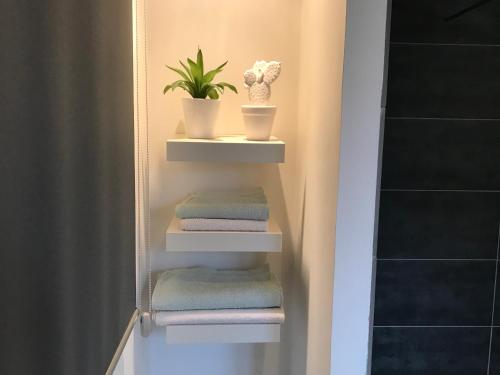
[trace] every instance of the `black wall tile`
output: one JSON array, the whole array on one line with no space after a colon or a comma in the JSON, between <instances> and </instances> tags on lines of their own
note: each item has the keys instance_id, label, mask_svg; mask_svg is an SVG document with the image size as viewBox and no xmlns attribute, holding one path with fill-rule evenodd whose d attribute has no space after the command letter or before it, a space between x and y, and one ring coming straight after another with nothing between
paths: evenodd
<instances>
[{"instance_id":1,"label":"black wall tile","mask_svg":"<svg viewBox=\"0 0 500 375\"><path fill-rule=\"evenodd\" d=\"M448 120L417 120L387 119L385 126L382 177L382 188L447 189L463 189L500 190L500 121Z\"/></svg>"},{"instance_id":2,"label":"black wall tile","mask_svg":"<svg viewBox=\"0 0 500 375\"><path fill-rule=\"evenodd\" d=\"M500 327L500 276L498 271L497 274L497 283L496 287L495 306L494 317L493 324ZM500 350L500 342L497 344L499 345L499 349L497 350ZM500 268L499 266L499 270L500 272ZM500 352L499 355L500 357Z\"/></svg>"},{"instance_id":3,"label":"black wall tile","mask_svg":"<svg viewBox=\"0 0 500 375\"><path fill-rule=\"evenodd\" d=\"M493 328L492 343L491 351L490 370L489 374L494 375L500 374L500 328Z\"/></svg>"},{"instance_id":4,"label":"black wall tile","mask_svg":"<svg viewBox=\"0 0 500 375\"><path fill-rule=\"evenodd\" d=\"M482 326L491 324L491 314L493 306L493 294L495 274L495 261L378 261L377 266L374 319L374 325L396 326L405 325L455 325Z\"/></svg>"},{"instance_id":5,"label":"black wall tile","mask_svg":"<svg viewBox=\"0 0 500 375\"><path fill-rule=\"evenodd\" d=\"M401 42L440 43L467 43L500 44L500 28L498 23L500 19L500 1L492 1L465 14L452 20L446 21L446 18L472 5L476 1L466 0L392 0L392 9L391 40Z\"/></svg>"},{"instance_id":6,"label":"black wall tile","mask_svg":"<svg viewBox=\"0 0 500 375\"><path fill-rule=\"evenodd\" d=\"M500 218L500 193L443 192L391 191L383 191L381 195L377 257L387 259L497 259L497 247Z\"/></svg>"},{"instance_id":7,"label":"black wall tile","mask_svg":"<svg viewBox=\"0 0 500 375\"><path fill-rule=\"evenodd\" d=\"M374 328L372 358L372 375L486 375L488 359L490 328ZM490 374L497 374L495 371Z\"/></svg>"},{"instance_id":8,"label":"black wall tile","mask_svg":"<svg viewBox=\"0 0 500 375\"><path fill-rule=\"evenodd\" d=\"M446 118L453 117L476 118L500 118L500 106L497 101L500 96L500 47L480 47L412 45L391 45L389 60L387 113L389 117L433 117Z\"/></svg>"}]
</instances>

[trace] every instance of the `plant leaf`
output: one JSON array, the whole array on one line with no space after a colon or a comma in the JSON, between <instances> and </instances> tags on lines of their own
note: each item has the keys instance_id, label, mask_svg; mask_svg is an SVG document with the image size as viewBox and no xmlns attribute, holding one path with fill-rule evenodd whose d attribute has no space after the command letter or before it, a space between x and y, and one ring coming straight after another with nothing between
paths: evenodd
<instances>
[{"instance_id":1,"label":"plant leaf","mask_svg":"<svg viewBox=\"0 0 500 375\"><path fill-rule=\"evenodd\" d=\"M203 76L204 81L211 82L217 74L221 72L223 68L227 63L227 61L215 69L208 72Z\"/></svg>"},{"instance_id":2,"label":"plant leaf","mask_svg":"<svg viewBox=\"0 0 500 375\"><path fill-rule=\"evenodd\" d=\"M197 57L197 66L199 67L201 76L203 76L204 73L204 69L203 56L202 52L200 48L198 48Z\"/></svg>"},{"instance_id":3,"label":"plant leaf","mask_svg":"<svg viewBox=\"0 0 500 375\"><path fill-rule=\"evenodd\" d=\"M225 82L221 82L217 84L219 86L226 87L232 91L236 93L238 93L238 92L235 86Z\"/></svg>"},{"instance_id":4,"label":"plant leaf","mask_svg":"<svg viewBox=\"0 0 500 375\"><path fill-rule=\"evenodd\" d=\"M183 78L188 81L190 79L186 73L181 70L177 68L171 67L167 65L166 66L167 68L175 72L181 76Z\"/></svg>"},{"instance_id":5,"label":"plant leaf","mask_svg":"<svg viewBox=\"0 0 500 375\"><path fill-rule=\"evenodd\" d=\"M226 87L227 88L236 93L238 93L236 87L226 82L222 82L215 84L211 82L217 74L221 72L226 65L227 61L216 68L204 74L204 58L201 49L198 47L196 62L189 58L187 60L187 64L180 61L179 62L184 70L173 67L167 65L167 68L179 74L183 79L174 82L164 87L164 94L170 90L174 91L176 88L180 88L186 91L194 98L199 98L204 99L208 97L212 99L218 99L224 92Z\"/></svg>"},{"instance_id":6,"label":"plant leaf","mask_svg":"<svg viewBox=\"0 0 500 375\"><path fill-rule=\"evenodd\" d=\"M208 97L210 97L210 99L218 99L219 97L219 93L218 95L217 89L216 91L213 87L208 93Z\"/></svg>"},{"instance_id":7,"label":"plant leaf","mask_svg":"<svg viewBox=\"0 0 500 375\"><path fill-rule=\"evenodd\" d=\"M227 60L226 62L225 62L215 69L221 71L222 71L225 66L228 62Z\"/></svg>"},{"instance_id":8,"label":"plant leaf","mask_svg":"<svg viewBox=\"0 0 500 375\"><path fill-rule=\"evenodd\" d=\"M192 75L192 76L195 81L198 80L200 83L203 77L201 73L200 67L192 60L189 58L187 59Z\"/></svg>"},{"instance_id":9,"label":"plant leaf","mask_svg":"<svg viewBox=\"0 0 500 375\"><path fill-rule=\"evenodd\" d=\"M198 98L202 98L206 97L206 93L204 96L204 94L200 92L203 84L203 76L201 75L201 71L199 67L194 61L189 58L187 59L192 75L194 84L196 88L195 96L194 97Z\"/></svg>"},{"instance_id":10,"label":"plant leaf","mask_svg":"<svg viewBox=\"0 0 500 375\"><path fill-rule=\"evenodd\" d=\"M190 94L192 97L192 90L189 86L188 84L187 86L188 81L186 81L182 83L179 87L180 87Z\"/></svg>"},{"instance_id":11,"label":"plant leaf","mask_svg":"<svg viewBox=\"0 0 500 375\"><path fill-rule=\"evenodd\" d=\"M182 86L184 85L186 81L182 80L180 80L173 82L173 83L166 86L165 87L163 91L164 95L168 90L170 90L174 91L177 87L180 87L186 89Z\"/></svg>"},{"instance_id":12,"label":"plant leaf","mask_svg":"<svg viewBox=\"0 0 500 375\"><path fill-rule=\"evenodd\" d=\"M193 77L191 72L189 68L180 60L179 61L179 62L185 70L190 78L192 81L193 79Z\"/></svg>"},{"instance_id":13,"label":"plant leaf","mask_svg":"<svg viewBox=\"0 0 500 375\"><path fill-rule=\"evenodd\" d=\"M212 86L214 87L214 88L222 94L224 93L224 87L219 86L216 84Z\"/></svg>"},{"instance_id":14,"label":"plant leaf","mask_svg":"<svg viewBox=\"0 0 500 375\"><path fill-rule=\"evenodd\" d=\"M188 91L192 97L195 97L197 90L196 86L195 85L192 81L185 81L184 83L187 88L186 91Z\"/></svg>"},{"instance_id":15,"label":"plant leaf","mask_svg":"<svg viewBox=\"0 0 500 375\"><path fill-rule=\"evenodd\" d=\"M200 88L199 91L199 96L205 98L207 97L208 93L212 88L212 85L208 83L202 83Z\"/></svg>"}]
</instances>

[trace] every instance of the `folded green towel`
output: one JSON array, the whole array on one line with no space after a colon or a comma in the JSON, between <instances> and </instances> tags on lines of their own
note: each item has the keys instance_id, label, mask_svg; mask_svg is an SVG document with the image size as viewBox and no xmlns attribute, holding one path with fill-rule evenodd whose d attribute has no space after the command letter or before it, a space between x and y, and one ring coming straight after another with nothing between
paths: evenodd
<instances>
[{"instance_id":1,"label":"folded green towel","mask_svg":"<svg viewBox=\"0 0 500 375\"><path fill-rule=\"evenodd\" d=\"M281 287L275 277L270 271L268 265L259 268L248 270L221 270L199 267L167 270L160 275L153 293L152 299L153 309L158 310L204 310L227 309L262 308L280 307L282 303L282 292Z\"/></svg>"},{"instance_id":2,"label":"folded green towel","mask_svg":"<svg viewBox=\"0 0 500 375\"><path fill-rule=\"evenodd\" d=\"M268 220L269 216L269 210L266 197L262 188L252 188L250 189L241 189L222 191L218 191L196 192L189 195L183 202L176 206L175 212L177 217L182 219L193 218L232 219L255 220Z\"/></svg>"}]
</instances>

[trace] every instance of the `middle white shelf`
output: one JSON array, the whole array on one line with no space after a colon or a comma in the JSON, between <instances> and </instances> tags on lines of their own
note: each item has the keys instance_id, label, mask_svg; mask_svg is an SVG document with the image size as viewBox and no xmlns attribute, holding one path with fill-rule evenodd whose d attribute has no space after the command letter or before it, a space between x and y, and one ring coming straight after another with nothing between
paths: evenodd
<instances>
[{"instance_id":1,"label":"middle white shelf","mask_svg":"<svg viewBox=\"0 0 500 375\"><path fill-rule=\"evenodd\" d=\"M268 230L264 232L248 232L226 231L185 231L181 229L180 219L174 217L170 222L166 232L166 251L169 252L281 252L282 246L282 233L277 223L271 218L269 219Z\"/></svg>"}]
</instances>

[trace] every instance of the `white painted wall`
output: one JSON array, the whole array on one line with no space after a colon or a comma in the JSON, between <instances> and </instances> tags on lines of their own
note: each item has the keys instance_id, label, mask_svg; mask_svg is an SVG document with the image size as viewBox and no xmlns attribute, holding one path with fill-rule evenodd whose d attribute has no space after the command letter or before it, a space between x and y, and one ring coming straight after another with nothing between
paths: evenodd
<instances>
[{"instance_id":1,"label":"white painted wall","mask_svg":"<svg viewBox=\"0 0 500 375\"><path fill-rule=\"evenodd\" d=\"M337 207L333 303L333 331L331 351L332 364L331 375L364 375L369 373L372 286L376 225L378 195L380 142L382 135L381 126L383 91L384 63L386 32L387 0L348 0L343 90L342 121L340 156L339 191Z\"/></svg>"},{"instance_id":2,"label":"white painted wall","mask_svg":"<svg viewBox=\"0 0 500 375\"><path fill-rule=\"evenodd\" d=\"M298 120L298 140L297 161L298 182L301 189L302 237L299 249L300 255L294 263L299 265L300 272L294 272L291 276L302 281L302 286L299 290L305 290L306 318L305 322L307 343L305 368L296 360L303 360L298 356L291 355L289 374L327 375L330 371L331 314L333 279L333 255L335 232L335 213L337 193L338 151L340 124L340 116L345 17L345 1L337 0L309 0L303 2L301 13L301 48ZM292 342L302 336L292 334Z\"/></svg>"},{"instance_id":3,"label":"white painted wall","mask_svg":"<svg viewBox=\"0 0 500 375\"><path fill-rule=\"evenodd\" d=\"M143 360L136 363L137 374L272 375L327 375L330 368L331 319L335 215L344 31L345 23L345 0L221 0L216 2L207 0L146 0L146 18L139 21L137 52L139 67L138 97L139 119L141 126L145 126L147 108L149 127L149 193L151 212L151 247L153 272L179 266L208 265L222 267L245 267L264 261L263 255L243 254L168 254L164 252L164 232L176 203L192 190L247 185L263 185L271 204L271 211L284 232L284 250L282 255L268 255L274 271L282 278L285 294L286 319L281 344L197 345L166 346L163 330L158 328L135 349L143 354ZM243 133L243 127L239 106L248 101L242 83L242 73L257 59L272 59L283 61L282 74L273 86L272 102L279 107L273 134L286 141L286 163L282 165L268 165L177 163L165 161L165 139L175 136L183 117L180 100L185 94L181 92L162 96L163 86L177 78L164 65L176 65L178 59L194 55L198 45L205 51L206 65L215 66L228 59L229 63L219 78L237 85L241 92L238 96L231 93L224 95L217 129L222 133ZM143 262L140 262L138 280L142 301L147 294ZM144 31L142 20L147 27L147 41L143 43ZM138 0L140 10L144 0Z\"/></svg>"}]
</instances>

